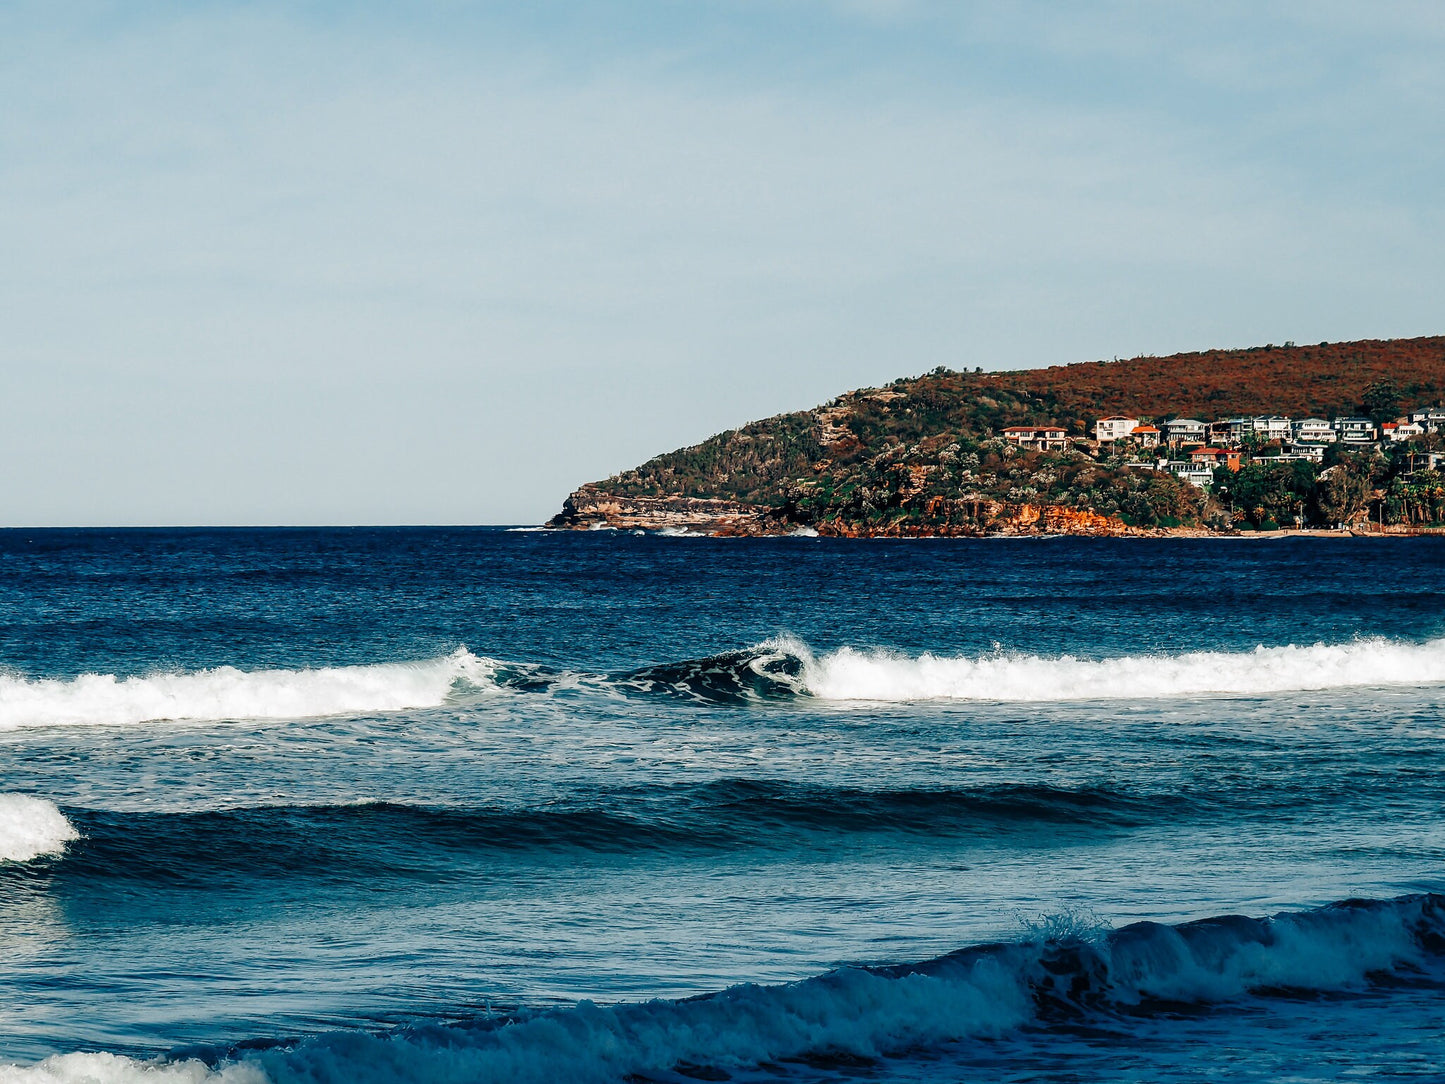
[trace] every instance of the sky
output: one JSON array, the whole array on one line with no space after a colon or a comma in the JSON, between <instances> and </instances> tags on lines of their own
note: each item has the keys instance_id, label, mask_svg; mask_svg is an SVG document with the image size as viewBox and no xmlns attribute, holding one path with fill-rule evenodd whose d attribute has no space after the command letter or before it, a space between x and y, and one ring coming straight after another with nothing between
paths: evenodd
<instances>
[{"instance_id":1,"label":"sky","mask_svg":"<svg viewBox=\"0 0 1445 1084\"><path fill-rule=\"evenodd\" d=\"M1445 333L1445 6L1433 2L937 3L919 0L542 0L518 3L0 2L0 525L538 523L554 513L571 489L732 426L938 367L1001 369L1217 347Z\"/></svg>"}]
</instances>

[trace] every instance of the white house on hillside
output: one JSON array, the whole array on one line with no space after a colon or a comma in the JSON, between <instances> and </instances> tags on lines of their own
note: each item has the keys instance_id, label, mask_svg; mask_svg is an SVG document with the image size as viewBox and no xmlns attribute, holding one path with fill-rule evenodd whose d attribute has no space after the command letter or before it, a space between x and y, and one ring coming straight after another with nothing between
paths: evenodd
<instances>
[{"instance_id":1,"label":"white house on hillside","mask_svg":"<svg viewBox=\"0 0 1445 1084\"><path fill-rule=\"evenodd\" d=\"M1256 438L1268 441L1285 441L1291 438L1291 419L1283 416L1257 416L1252 419L1253 434Z\"/></svg>"},{"instance_id":2,"label":"white house on hillside","mask_svg":"<svg viewBox=\"0 0 1445 1084\"><path fill-rule=\"evenodd\" d=\"M1140 423L1140 419L1118 416L1098 419L1095 427L1096 439L1102 443L1108 443L1128 438Z\"/></svg>"}]
</instances>

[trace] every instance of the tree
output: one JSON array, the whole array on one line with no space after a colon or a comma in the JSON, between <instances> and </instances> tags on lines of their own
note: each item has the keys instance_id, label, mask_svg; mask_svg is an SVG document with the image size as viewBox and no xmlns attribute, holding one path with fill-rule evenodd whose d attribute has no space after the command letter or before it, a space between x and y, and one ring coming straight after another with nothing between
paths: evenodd
<instances>
[{"instance_id":1,"label":"tree","mask_svg":"<svg viewBox=\"0 0 1445 1084\"><path fill-rule=\"evenodd\" d=\"M1362 399L1362 409L1376 421L1381 422L1391 420L1399 414L1401 406L1402 392L1397 383L1388 376L1367 386Z\"/></svg>"},{"instance_id":2,"label":"tree","mask_svg":"<svg viewBox=\"0 0 1445 1084\"><path fill-rule=\"evenodd\" d=\"M1244 511L1249 520L1257 526L1269 521L1290 523L1303 518L1303 511L1315 495L1316 474L1313 465L1303 460L1280 462L1252 462L1241 468L1229 483L1229 490L1237 508Z\"/></svg>"},{"instance_id":3,"label":"tree","mask_svg":"<svg viewBox=\"0 0 1445 1084\"><path fill-rule=\"evenodd\" d=\"M1322 474L1315 497L1316 506L1322 521L1332 525L1350 523L1366 510L1371 489L1369 467L1356 457L1342 461Z\"/></svg>"}]
</instances>

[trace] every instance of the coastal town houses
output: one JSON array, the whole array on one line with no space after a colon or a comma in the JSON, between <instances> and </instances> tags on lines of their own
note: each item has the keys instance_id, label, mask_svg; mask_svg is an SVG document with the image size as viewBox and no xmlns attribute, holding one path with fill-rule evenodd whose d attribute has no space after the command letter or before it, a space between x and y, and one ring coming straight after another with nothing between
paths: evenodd
<instances>
[{"instance_id":1,"label":"coastal town houses","mask_svg":"<svg viewBox=\"0 0 1445 1084\"><path fill-rule=\"evenodd\" d=\"M1095 439L1101 444L1110 444L1130 438L1133 432L1140 424L1140 420L1136 418L1116 416L1099 419L1095 425Z\"/></svg>"},{"instance_id":2,"label":"coastal town houses","mask_svg":"<svg viewBox=\"0 0 1445 1084\"><path fill-rule=\"evenodd\" d=\"M1401 447L1395 456L1402 477L1410 478L1420 471L1438 471L1445 467L1445 451L1434 450L1444 443L1430 434L1445 433L1445 408L1425 408L1380 425L1371 417L1292 418L1280 415L1241 416L1209 421L1190 418L1166 419L1157 427L1146 421L1120 415L1099 418L1095 424L1097 454L1123 457L1123 468L1164 472L1201 489L1214 489L1220 468L1239 473L1247 460L1261 464L1303 462L1323 468L1331 446L1342 445L1355 453ZM1018 426L1004 432L1012 443L1041 449L1067 446L1062 428Z\"/></svg>"},{"instance_id":3,"label":"coastal town houses","mask_svg":"<svg viewBox=\"0 0 1445 1084\"><path fill-rule=\"evenodd\" d=\"M1063 451L1068 449L1068 440L1066 432L1062 427L1055 425L1015 426L1005 428L1002 433L1006 441L1019 447L1042 451Z\"/></svg>"},{"instance_id":4,"label":"coastal town houses","mask_svg":"<svg viewBox=\"0 0 1445 1084\"><path fill-rule=\"evenodd\" d=\"M1327 445L1340 443L1357 450L1413 440L1445 432L1445 408L1431 407L1378 425L1374 419L1362 416L1293 419L1279 415L1238 416L1208 422L1190 418L1168 419L1156 427L1147 421L1121 415L1097 419L1095 430L1100 451L1113 451L1126 447L1138 452L1165 446L1183 454L1192 449L1209 452L1248 450L1255 458L1302 459L1317 463L1323 462ZM1009 440L1029 447L1052 448L1060 430L1051 430L1048 439L1041 436L1044 430L1032 427L1013 427Z\"/></svg>"}]
</instances>

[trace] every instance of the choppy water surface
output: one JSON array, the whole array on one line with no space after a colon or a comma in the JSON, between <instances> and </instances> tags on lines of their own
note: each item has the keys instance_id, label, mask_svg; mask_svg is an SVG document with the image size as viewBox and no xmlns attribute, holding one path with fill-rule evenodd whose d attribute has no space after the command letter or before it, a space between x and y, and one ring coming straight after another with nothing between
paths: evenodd
<instances>
[{"instance_id":1,"label":"choppy water surface","mask_svg":"<svg viewBox=\"0 0 1445 1084\"><path fill-rule=\"evenodd\" d=\"M0 531L0 1081L462 1081L1339 1079L1364 1073L1432 1077L1445 1062L1445 548L1438 540L922 541L737 540L434 530Z\"/></svg>"}]
</instances>

